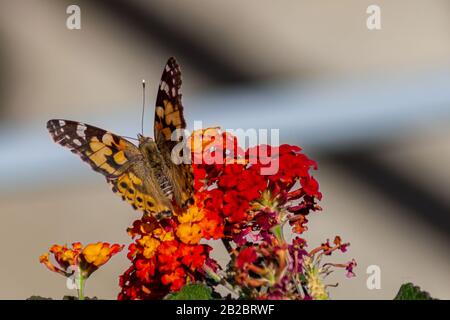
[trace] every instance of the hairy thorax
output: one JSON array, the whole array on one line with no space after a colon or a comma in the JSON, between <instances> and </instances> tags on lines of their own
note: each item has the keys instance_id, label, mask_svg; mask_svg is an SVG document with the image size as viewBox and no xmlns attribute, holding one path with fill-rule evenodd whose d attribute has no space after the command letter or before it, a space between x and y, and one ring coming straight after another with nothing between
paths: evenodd
<instances>
[{"instance_id":1,"label":"hairy thorax","mask_svg":"<svg viewBox=\"0 0 450 320\"><path fill-rule=\"evenodd\" d=\"M148 138L144 138L140 143L139 147L142 153L148 160L148 162L160 188L164 195L172 200L173 194L173 187L171 181L167 175L168 169L163 157L156 144L154 140Z\"/></svg>"}]
</instances>

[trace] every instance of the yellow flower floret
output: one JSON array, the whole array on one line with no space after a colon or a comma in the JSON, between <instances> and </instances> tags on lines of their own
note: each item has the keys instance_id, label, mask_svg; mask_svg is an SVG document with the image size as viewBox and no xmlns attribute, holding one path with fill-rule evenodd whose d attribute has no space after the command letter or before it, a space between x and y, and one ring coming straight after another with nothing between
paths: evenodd
<instances>
[{"instance_id":1,"label":"yellow flower floret","mask_svg":"<svg viewBox=\"0 0 450 320\"><path fill-rule=\"evenodd\" d=\"M149 259L149 258L153 257L156 251L160 244L160 241L147 235L142 238L143 239L138 240L139 244L143 246L144 248L143 254L145 258Z\"/></svg>"},{"instance_id":2,"label":"yellow flower floret","mask_svg":"<svg viewBox=\"0 0 450 320\"><path fill-rule=\"evenodd\" d=\"M177 229L176 234L180 239L183 242L187 244L191 244L191 245L199 243L202 237L202 230L198 224L184 223L183 223L179 225Z\"/></svg>"},{"instance_id":3,"label":"yellow flower floret","mask_svg":"<svg viewBox=\"0 0 450 320\"><path fill-rule=\"evenodd\" d=\"M153 230L152 234L153 236L161 241L169 241L174 240L174 235L173 231L166 231L162 228L158 228L154 230Z\"/></svg>"},{"instance_id":4,"label":"yellow flower floret","mask_svg":"<svg viewBox=\"0 0 450 320\"><path fill-rule=\"evenodd\" d=\"M205 215L201 208L195 206L191 206L186 212L178 216L178 222L182 224L187 223L191 223L201 221L204 217Z\"/></svg>"}]
</instances>

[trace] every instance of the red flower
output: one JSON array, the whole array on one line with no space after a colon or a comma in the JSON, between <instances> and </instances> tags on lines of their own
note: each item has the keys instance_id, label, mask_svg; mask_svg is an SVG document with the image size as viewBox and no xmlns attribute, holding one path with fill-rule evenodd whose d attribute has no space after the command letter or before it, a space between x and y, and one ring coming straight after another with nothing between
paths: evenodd
<instances>
[{"instance_id":1,"label":"red flower","mask_svg":"<svg viewBox=\"0 0 450 320\"><path fill-rule=\"evenodd\" d=\"M240 251L237 257L236 262L237 267L242 269L243 268L247 265L255 262L257 258L256 250L252 247L248 247Z\"/></svg>"},{"instance_id":2,"label":"red flower","mask_svg":"<svg viewBox=\"0 0 450 320\"><path fill-rule=\"evenodd\" d=\"M170 290L173 291L177 291L181 289L181 288L185 283L185 272L183 268L179 267L180 268L176 268L173 272L168 274L164 274L161 278L161 282L165 285L169 285L170 283Z\"/></svg>"},{"instance_id":3,"label":"red flower","mask_svg":"<svg viewBox=\"0 0 450 320\"><path fill-rule=\"evenodd\" d=\"M302 177L300 180L301 185L306 194L310 196L315 197L321 201L322 195L319 191L319 185L317 181L314 177L310 176L305 176L307 177Z\"/></svg>"},{"instance_id":4,"label":"red flower","mask_svg":"<svg viewBox=\"0 0 450 320\"><path fill-rule=\"evenodd\" d=\"M140 260L136 260L135 267L136 265L136 274L139 279L144 282L151 282L151 278L154 276L155 272L155 268L154 259L138 259Z\"/></svg>"},{"instance_id":5,"label":"red flower","mask_svg":"<svg viewBox=\"0 0 450 320\"><path fill-rule=\"evenodd\" d=\"M182 258L182 263L188 267L192 270L196 270L198 268L202 267L206 259L204 252L205 251L203 245L191 246L182 244L180 247L180 251Z\"/></svg>"},{"instance_id":6,"label":"red flower","mask_svg":"<svg viewBox=\"0 0 450 320\"><path fill-rule=\"evenodd\" d=\"M207 176L207 173L205 169L197 166L194 166L194 189L196 190L200 190L205 184L205 180Z\"/></svg>"},{"instance_id":7,"label":"red flower","mask_svg":"<svg viewBox=\"0 0 450 320\"><path fill-rule=\"evenodd\" d=\"M161 244L158 248L157 258L159 263L159 270L162 272L169 272L177 268L181 264L178 260L180 253L178 250L178 242L174 240L172 241L166 241Z\"/></svg>"},{"instance_id":8,"label":"red flower","mask_svg":"<svg viewBox=\"0 0 450 320\"><path fill-rule=\"evenodd\" d=\"M210 211L215 212L220 212L221 209L223 204L224 198L224 193L219 189L214 189L208 191L204 193L204 207Z\"/></svg>"}]
</instances>

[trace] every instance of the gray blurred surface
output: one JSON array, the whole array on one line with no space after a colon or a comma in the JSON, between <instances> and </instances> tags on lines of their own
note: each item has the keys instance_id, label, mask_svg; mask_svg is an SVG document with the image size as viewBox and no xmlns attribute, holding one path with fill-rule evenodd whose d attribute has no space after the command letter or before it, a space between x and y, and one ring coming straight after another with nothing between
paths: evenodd
<instances>
[{"instance_id":1,"label":"gray blurred surface","mask_svg":"<svg viewBox=\"0 0 450 320\"><path fill-rule=\"evenodd\" d=\"M203 120L205 125L279 127L283 142L305 145L305 152L319 161L319 170L316 174L324 194L323 212L310 217L309 231L305 235L311 247L337 234L352 243L348 254L334 256L330 261L343 261L354 257L358 260L357 278L347 280L342 273L333 275L328 282L340 282L339 288L331 289L332 298L391 299L402 282L413 281L438 298L450 298L448 217L450 177L449 85L450 69L449 5L447 1L377 1L382 9L382 31L368 31L365 26L367 1L238 1L80 1L83 29L70 32L65 27L67 1L5 1L0 2L0 141L2 145L0 193L0 240L4 245L0 268L0 298L25 298L33 294L56 297L69 293L63 279L45 270L38 262L38 256L54 243L104 241L130 243L124 229L139 215L110 191L103 179L70 153L52 143L45 130L45 121L57 117L80 120L132 137L140 130L141 78L148 81L150 107L154 100L161 69L168 56L175 54L183 68L183 92L188 122ZM87 293L105 298L115 298L118 291L118 277L129 265L123 253L89 279ZM380 265L382 273L382 290L368 290L365 285L367 265ZM359 174L346 159L351 159L366 169L381 168L394 176L379 177L382 185L372 176ZM153 112L149 107L145 132L152 132L151 116ZM217 246L217 258L225 263L223 247ZM393 182L403 187L396 190Z\"/></svg>"}]
</instances>

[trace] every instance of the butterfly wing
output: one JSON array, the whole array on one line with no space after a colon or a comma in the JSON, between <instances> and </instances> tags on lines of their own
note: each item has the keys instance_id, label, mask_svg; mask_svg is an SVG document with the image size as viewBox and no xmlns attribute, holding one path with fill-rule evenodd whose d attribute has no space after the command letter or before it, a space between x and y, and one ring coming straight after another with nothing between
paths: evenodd
<instances>
[{"instance_id":1,"label":"butterfly wing","mask_svg":"<svg viewBox=\"0 0 450 320\"><path fill-rule=\"evenodd\" d=\"M163 72L158 90L155 111L154 133L155 141L164 141L172 147L176 142L171 141L172 134L178 129L183 129L187 126L183 114L183 108L181 100L181 74L179 66L176 61L172 56L167 62Z\"/></svg>"},{"instance_id":2,"label":"butterfly wing","mask_svg":"<svg viewBox=\"0 0 450 320\"><path fill-rule=\"evenodd\" d=\"M74 121L56 119L48 121L47 128L55 142L70 149L74 153L87 163L96 171L104 175L108 181L112 186L113 191L121 195L124 200L131 204L135 209L139 209L147 213L158 214L171 210L171 206L165 198L161 196L159 189L155 188L155 179L150 171L143 161L143 157L139 149L133 144L117 135L99 128L82 123Z\"/></svg>"},{"instance_id":3,"label":"butterfly wing","mask_svg":"<svg viewBox=\"0 0 450 320\"><path fill-rule=\"evenodd\" d=\"M133 164L129 169L116 179L112 179L108 180L112 187L113 192L117 193L121 196L123 200L131 204L133 208L152 215L159 220L160 218L171 216L173 209L170 202L161 191L161 189L156 187L157 183L150 169L141 160Z\"/></svg>"},{"instance_id":4,"label":"butterfly wing","mask_svg":"<svg viewBox=\"0 0 450 320\"><path fill-rule=\"evenodd\" d=\"M193 197L193 180L192 165L183 163L177 165L172 161L171 156L172 151L175 146L182 139L182 133L180 129L185 129L186 123L183 114L183 108L181 98L181 72L178 64L172 56L166 64L162 75L160 84L158 89L155 112L154 135L158 147L162 154L169 169L168 175L171 180L174 187L174 194L176 201L180 206L184 207L192 201Z\"/></svg>"},{"instance_id":5,"label":"butterfly wing","mask_svg":"<svg viewBox=\"0 0 450 320\"><path fill-rule=\"evenodd\" d=\"M129 166L133 162L143 158L138 148L130 142L116 135L99 128L74 121L55 119L57 120L49 120L47 124L47 128L55 142L70 149L74 153L81 157L81 159L89 164L94 170L103 174L108 178L114 178L120 176Z\"/></svg>"}]
</instances>

